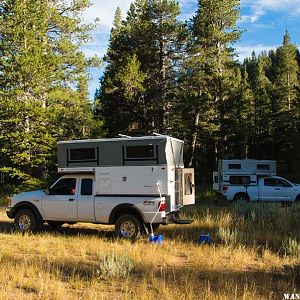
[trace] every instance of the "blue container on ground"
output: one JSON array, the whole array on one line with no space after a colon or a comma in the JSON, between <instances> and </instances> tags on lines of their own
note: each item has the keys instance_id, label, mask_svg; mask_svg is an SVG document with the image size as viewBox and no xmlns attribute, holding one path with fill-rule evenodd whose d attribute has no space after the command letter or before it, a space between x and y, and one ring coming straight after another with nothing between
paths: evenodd
<instances>
[{"instance_id":1,"label":"blue container on ground","mask_svg":"<svg viewBox=\"0 0 300 300\"><path fill-rule=\"evenodd\" d=\"M201 244L210 244L212 241L211 236L210 238L209 234L206 235L202 234L199 236L198 243Z\"/></svg>"},{"instance_id":2,"label":"blue container on ground","mask_svg":"<svg viewBox=\"0 0 300 300\"><path fill-rule=\"evenodd\" d=\"M151 243L155 243L162 244L163 242L163 235L157 235L151 234L149 238L149 242Z\"/></svg>"}]
</instances>

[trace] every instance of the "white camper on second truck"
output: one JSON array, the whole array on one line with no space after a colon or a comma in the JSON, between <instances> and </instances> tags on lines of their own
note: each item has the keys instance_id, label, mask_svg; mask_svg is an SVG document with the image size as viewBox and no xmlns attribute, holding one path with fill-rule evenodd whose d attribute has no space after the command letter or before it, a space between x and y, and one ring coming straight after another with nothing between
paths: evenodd
<instances>
[{"instance_id":1,"label":"white camper on second truck","mask_svg":"<svg viewBox=\"0 0 300 300\"><path fill-rule=\"evenodd\" d=\"M114 138L110 139L78 140L58 142L58 172L63 175L46 191L35 191L22 193L12 197L11 202L7 210L8 217L14 218L16 228L21 231L35 230L41 224L47 222L51 227L60 226L65 223L88 222L103 224L115 224L116 235L121 237L134 238L152 228L157 227L161 224L174 223L183 224L190 223L190 220L180 220L178 216L180 208L186 205L195 203L194 169L184 169L183 160L183 141L167 136L158 135L154 136Z\"/></svg>"},{"instance_id":2,"label":"white camper on second truck","mask_svg":"<svg viewBox=\"0 0 300 300\"><path fill-rule=\"evenodd\" d=\"M218 171L213 173L213 190L216 190L217 195L229 201L243 200L246 201L276 201L285 202L300 201L300 186L292 183L288 180L278 176L276 176L276 161L266 160L260 160L247 159L243 160L219 160L218 165Z\"/></svg>"}]
</instances>

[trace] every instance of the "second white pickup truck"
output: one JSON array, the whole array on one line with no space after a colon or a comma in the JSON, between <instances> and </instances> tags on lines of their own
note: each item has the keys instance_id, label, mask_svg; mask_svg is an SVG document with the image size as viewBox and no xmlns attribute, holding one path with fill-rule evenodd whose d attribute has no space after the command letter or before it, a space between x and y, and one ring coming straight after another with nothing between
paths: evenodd
<instances>
[{"instance_id":1,"label":"second white pickup truck","mask_svg":"<svg viewBox=\"0 0 300 300\"><path fill-rule=\"evenodd\" d=\"M229 201L243 200L248 201L274 201L285 202L300 201L300 185L292 183L288 180L278 176L276 176L276 161L266 160L260 160L247 159L243 160L220 160L218 164L218 171L213 173L213 189L218 193L216 194Z\"/></svg>"},{"instance_id":2,"label":"second white pickup truck","mask_svg":"<svg viewBox=\"0 0 300 300\"><path fill-rule=\"evenodd\" d=\"M259 177L256 185L239 185L224 185L221 192L224 198L230 201L242 200L249 201L276 201L283 202L290 201L288 202L295 201L300 202L300 186L292 183L286 179L276 176L271 177Z\"/></svg>"}]
</instances>

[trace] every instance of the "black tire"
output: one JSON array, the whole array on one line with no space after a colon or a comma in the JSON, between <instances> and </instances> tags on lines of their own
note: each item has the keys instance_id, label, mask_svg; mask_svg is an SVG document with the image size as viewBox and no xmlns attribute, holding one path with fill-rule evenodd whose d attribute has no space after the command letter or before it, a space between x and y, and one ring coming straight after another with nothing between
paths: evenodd
<instances>
[{"instance_id":1,"label":"black tire","mask_svg":"<svg viewBox=\"0 0 300 300\"><path fill-rule=\"evenodd\" d=\"M244 193L239 193L235 195L233 200L234 202L238 201L249 202L250 200L248 195Z\"/></svg>"},{"instance_id":2,"label":"black tire","mask_svg":"<svg viewBox=\"0 0 300 300\"><path fill-rule=\"evenodd\" d=\"M64 223L65 222L55 221L47 221L48 224L51 229L56 230L61 228L61 227Z\"/></svg>"},{"instance_id":3,"label":"black tire","mask_svg":"<svg viewBox=\"0 0 300 300\"><path fill-rule=\"evenodd\" d=\"M118 218L115 223L115 233L117 237L119 237L129 239L136 239L141 236L143 232L143 228L141 223L139 219L134 215L130 214L126 215L123 215Z\"/></svg>"},{"instance_id":4,"label":"black tire","mask_svg":"<svg viewBox=\"0 0 300 300\"><path fill-rule=\"evenodd\" d=\"M37 229L37 222L36 218L34 214L31 210L27 209L22 209L16 213L14 220L15 227L17 231L25 233L26 232L35 232Z\"/></svg>"},{"instance_id":5,"label":"black tire","mask_svg":"<svg viewBox=\"0 0 300 300\"><path fill-rule=\"evenodd\" d=\"M299 203L300 201L300 195L297 195L296 200L295 198L295 202Z\"/></svg>"}]
</instances>

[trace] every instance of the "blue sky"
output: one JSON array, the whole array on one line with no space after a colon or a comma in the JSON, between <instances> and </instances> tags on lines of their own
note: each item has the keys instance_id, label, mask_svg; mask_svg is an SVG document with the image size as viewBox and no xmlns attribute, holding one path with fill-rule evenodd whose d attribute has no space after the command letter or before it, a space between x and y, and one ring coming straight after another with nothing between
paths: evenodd
<instances>
[{"instance_id":1,"label":"blue sky","mask_svg":"<svg viewBox=\"0 0 300 300\"><path fill-rule=\"evenodd\" d=\"M258 54L262 51L278 47L282 44L283 36L287 29L291 37L292 43L300 45L300 0L241 0L241 19L238 24L239 28L245 30L242 35L240 40L234 45L239 55L241 62L245 57L250 56L253 50ZM105 53L107 48L110 31L115 10L119 6L121 10L124 18L132 0L90 0L93 4L83 15L85 21L92 22L96 18L100 18L100 26L92 32L93 40L83 47L83 50L87 56L97 55L101 58ZM197 7L197 0L179 0L181 7L181 14L180 19L187 20L194 15ZM91 69L91 78L89 86L90 99L93 99L96 88L99 86L99 79L102 73L102 69Z\"/></svg>"}]
</instances>

